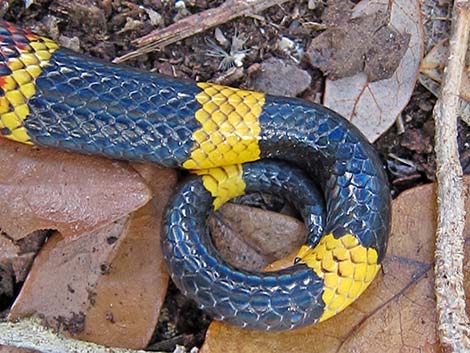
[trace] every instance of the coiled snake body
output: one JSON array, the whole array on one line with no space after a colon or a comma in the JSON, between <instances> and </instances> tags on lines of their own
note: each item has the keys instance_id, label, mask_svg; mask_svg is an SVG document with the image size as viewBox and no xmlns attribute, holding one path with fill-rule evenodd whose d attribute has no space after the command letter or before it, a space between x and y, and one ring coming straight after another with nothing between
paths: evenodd
<instances>
[{"instance_id":1,"label":"coiled snake body","mask_svg":"<svg viewBox=\"0 0 470 353\"><path fill-rule=\"evenodd\" d=\"M120 159L150 162L168 167L189 169L199 175L182 184L168 207L164 230L163 249L173 280L182 291L215 317L243 327L267 330L281 330L295 328L327 319L342 310L358 297L375 277L385 253L390 224L390 194L387 180L377 154L359 131L337 114L321 106L298 99L277 97L255 92L207 83L194 83L104 63L58 47L56 43L6 22L0 22L0 135L18 142ZM225 262L216 252L206 231L207 213L232 198L252 190L281 193L297 206L306 223L309 232L306 243L299 251L297 265L279 272L259 273L237 269ZM317 192L310 176L320 185L321 195ZM326 215L318 203L325 201ZM289 162L271 162L275 159Z\"/></svg>"}]
</instances>

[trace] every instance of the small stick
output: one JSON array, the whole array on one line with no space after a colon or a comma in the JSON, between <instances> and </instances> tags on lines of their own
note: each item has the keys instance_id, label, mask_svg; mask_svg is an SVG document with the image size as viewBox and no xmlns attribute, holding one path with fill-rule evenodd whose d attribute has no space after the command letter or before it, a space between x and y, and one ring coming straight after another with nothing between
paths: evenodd
<instances>
[{"instance_id":1,"label":"small stick","mask_svg":"<svg viewBox=\"0 0 470 353\"><path fill-rule=\"evenodd\" d=\"M465 311L465 296L463 284L463 271L465 210L462 177L462 168L459 161L457 138L457 118L459 114L459 95L470 28L470 0L457 0L454 4L448 63L443 82L440 97L433 111L436 131L435 135L438 190L438 215L436 235L435 270L435 287L437 303L438 323L438 328L443 351L448 352L470 352L470 323Z\"/></svg>"},{"instance_id":2,"label":"small stick","mask_svg":"<svg viewBox=\"0 0 470 353\"><path fill-rule=\"evenodd\" d=\"M272 6L282 4L288 0L230 0L216 8L207 10L184 18L176 22L165 28L156 30L140 38L134 39L133 44L137 45L137 49L113 60L114 63L120 63L137 57L181 40L188 37L202 32L208 29L227 22L237 17L250 15L264 10Z\"/></svg>"}]
</instances>

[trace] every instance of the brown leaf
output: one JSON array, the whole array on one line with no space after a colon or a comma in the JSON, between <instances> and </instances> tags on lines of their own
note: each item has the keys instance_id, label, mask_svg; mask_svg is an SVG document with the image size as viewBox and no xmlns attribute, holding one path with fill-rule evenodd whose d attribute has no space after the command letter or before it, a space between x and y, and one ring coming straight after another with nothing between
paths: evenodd
<instances>
[{"instance_id":1,"label":"brown leaf","mask_svg":"<svg viewBox=\"0 0 470 353\"><path fill-rule=\"evenodd\" d=\"M441 352L438 342L435 307L433 270L436 209L435 198L435 185L430 184L406 191L393 201L392 214L392 233L388 250L383 266L383 270L365 293L354 303L344 311L331 319L320 324L289 332L272 333L244 330L214 321L209 328L201 353L230 352L242 353L303 352L307 346L309 352L380 352L389 353L408 351ZM470 242L470 219L468 217L465 230L466 248L465 279L467 296L470 292ZM470 175L465 178L466 194L470 196ZM470 212L470 197L467 197L466 208Z\"/></svg>"},{"instance_id":2,"label":"brown leaf","mask_svg":"<svg viewBox=\"0 0 470 353\"><path fill-rule=\"evenodd\" d=\"M384 0L376 1L364 0L355 6L352 16L356 17L370 15L379 11L383 13L390 13L390 21L389 26L393 28L399 33L408 33L410 37L408 48L391 78L374 82L370 82L365 73L358 73L353 76L334 81L327 79L325 87L324 104L344 116L360 129L370 141L374 141L386 130L392 125L407 103L413 91L418 73L419 65L423 52L423 33L418 0Z\"/></svg>"},{"instance_id":3,"label":"brown leaf","mask_svg":"<svg viewBox=\"0 0 470 353\"><path fill-rule=\"evenodd\" d=\"M79 155L45 149L37 149L0 139L0 165L0 195L0 229L14 239L19 239L39 229L55 229L65 236L76 235L91 231L111 222L119 219L148 202L151 196L150 191L141 177L125 163L113 161L102 158Z\"/></svg>"},{"instance_id":4,"label":"brown leaf","mask_svg":"<svg viewBox=\"0 0 470 353\"><path fill-rule=\"evenodd\" d=\"M449 45L448 38L446 38L438 42L426 55L423 59L420 66L420 72L427 77L441 84L444 69L447 61Z\"/></svg>"},{"instance_id":5,"label":"brown leaf","mask_svg":"<svg viewBox=\"0 0 470 353\"><path fill-rule=\"evenodd\" d=\"M161 253L160 240L161 221L164 208L176 182L176 171L167 169L160 169L150 166L135 165L135 167L148 182L156 194L152 201L130 215L112 223L97 231L69 239L55 233L42 248L36 259L25 283L10 312L9 320L31 315L38 315L53 327L62 329L78 338L106 345L133 348L143 348L148 344L155 328L166 291L168 277Z\"/></svg>"},{"instance_id":6,"label":"brown leaf","mask_svg":"<svg viewBox=\"0 0 470 353\"><path fill-rule=\"evenodd\" d=\"M425 78L433 80L439 88L444 74L444 69L446 65L449 49L449 42L447 38L438 42L425 56L420 66L420 72L423 77L419 77L422 82ZM468 61L470 58L467 58L467 62L462 76L462 80L460 90L460 98L464 101L460 103L463 105L462 114L466 121L470 121L469 118L470 112L467 106L470 101L470 70Z\"/></svg>"},{"instance_id":7,"label":"brown leaf","mask_svg":"<svg viewBox=\"0 0 470 353\"><path fill-rule=\"evenodd\" d=\"M344 13L343 9L340 10L346 18L342 18L328 7L328 11L322 19L329 28L321 34L313 39L307 51L311 65L320 69L332 80L336 80L362 72L366 74L369 82L377 81L390 78L397 68L409 44L410 35L406 32L402 33L396 31L393 27L388 25L389 19L387 13L381 11L348 18L353 13L349 11Z\"/></svg>"},{"instance_id":8,"label":"brown leaf","mask_svg":"<svg viewBox=\"0 0 470 353\"><path fill-rule=\"evenodd\" d=\"M229 203L222 206L217 215L210 218L211 232L215 245L223 257L233 265L250 270L259 270L276 259L286 256L292 251L299 248L305 239L305 228L302 222L292 217L273 212L251 207Z\"/></svg>"}]
</instances>

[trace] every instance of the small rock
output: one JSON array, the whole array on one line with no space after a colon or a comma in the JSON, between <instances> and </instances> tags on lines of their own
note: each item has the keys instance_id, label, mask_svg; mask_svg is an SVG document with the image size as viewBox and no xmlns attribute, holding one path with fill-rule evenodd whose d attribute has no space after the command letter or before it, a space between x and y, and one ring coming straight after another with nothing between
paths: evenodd
<instances>
[{"instance_id":1,"label":"small rock","mask_svg":"<svg viewBox=\"0 0 470 353\"><path fill-rule=\"evenodd\" d=\"M153 26L157 27L163 24L163 18L161 14L154 10L150 8L144 8L144 9L149 17L149 19Z\"/></svg>"},{"instance_id":2,"label":"small rock","mask_svg":"<svg viewBox=\"0 0 470 353\"><path fill-rule=\"evenodd\" d=\"M258 270L264 267L269 262L260 254L243 241L242 236L236 231L232 229L231 225L221 217L212 216L209 220L209 224L211 231L213 241L221 256L232 265L241 268L248 270Z\"/></svg>"},{"instance_id":3,"label":"small rock","mask_svg":"<svg viewBox=\"0 0 470 353\"><path fill-rule=\"evenodd\" d=\"M178 10L185 9L186 7L186 5L184 1L180 0L181 1L176 1L174 7Z\"/></svg>"},{"instance_id":4,"label":"small rock","mask_svg":"<svg viewBox=\"0 0 470 353\"><path fill-rule=\"evenodd\" d=\"M305 228L303 223L295 218L274 212L246 206L228 203L222 206L217 215L210 218L211 233L215 245L222 257L235 266L250 270L260 270L274 260L281 258L298 249L305 239Z\"/></svg>"},{"instance_id":5,"label":"small rock","mask_svg":"<svg viewBox=\"0 0 470 353\"><path fill-rule=\"evenodd\" d=\"M255 74L250 85L253 89L275 95L294 97L306 90L311 85L311 78L307 71L301 69L296 65L284 61L276 58L272 58L263 62L260 69L257 74Z\"/></svg>"},{"instance_id":6,"label":"small rock","mask_svg":"<svg viewBox=\"0 0 470 353\"><path fill-rule=\"evenodd\" d=\"M308 3L308 9L310 10L314 10L316 9L323 4L323 1L319 0L309 0Z\"/></svg>"},{"instance_id":7,"label":"small rock","mask_svg":"<svg viewBox=\"0 0 470 353\"><path fill-rule=\"evenodd\" d=\"M63 35L60 35L58 39L60 45L63 47L67 48L76 52L79 52L80 50L80 42L79 38L75 36L71 38Z\"/></svg>"}]
</instances>

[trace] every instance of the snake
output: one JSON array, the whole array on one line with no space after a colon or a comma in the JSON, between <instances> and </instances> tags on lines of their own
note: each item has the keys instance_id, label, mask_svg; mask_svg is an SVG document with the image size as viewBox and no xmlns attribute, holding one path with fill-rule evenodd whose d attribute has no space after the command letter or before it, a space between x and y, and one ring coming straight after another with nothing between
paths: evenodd
<instances>
[{"instance_id":1,"label":"snake","mask_svg":"<svg viewBox=\"0 0 470 353\"><path fill-rule=\"evenodd\" d=\"M162 248L172 279L180 290L216 319L249 329L278 331L294 329L324 321L345 309L361 295L380 271L387 247L391 222L390 191L386 172L377 152L360 131L344 118L326 107L298 98L280 97L239 88L173 78L91 58L59 46L55 41L5 21L0 22L0 137L40 148L54 148L77 153L96 155L118 160L139 161L190 171L188 178L179 185L167 207L163 229ZM208 226L208 216L229 200L244 194L257 191L278 194L294 205L304 220L308 234L291 267L271 272L250 271L234 266L220 256L212 242Z\"/></svg>"}]
</instances>

